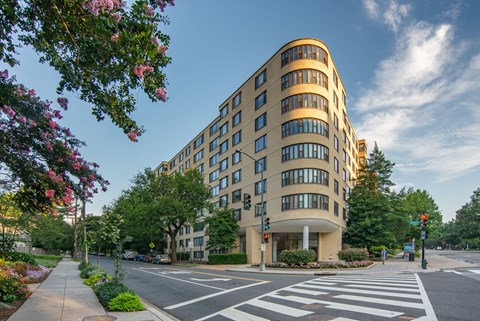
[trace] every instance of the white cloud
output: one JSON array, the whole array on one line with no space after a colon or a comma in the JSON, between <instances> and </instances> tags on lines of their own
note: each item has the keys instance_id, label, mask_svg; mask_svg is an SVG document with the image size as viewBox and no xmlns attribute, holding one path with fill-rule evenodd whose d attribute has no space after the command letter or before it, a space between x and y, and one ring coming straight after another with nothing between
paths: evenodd
<instances>
[{"instance_id":1,"label":"white cloud","mask_svg":"<svg viewBox=\"0 0 480 321\"><path fill-rule=\"evenodd\" d=\"M387 25L393 32L397 32L398 29L403 20L403 19L407 17L411 9L410 5L406 4L400 4L395 0L385 1L367 0L363 0L362 3L366 11L369 18L375 21L378 21Z\"/></svg>"},{"instance_id":2,"label":"white cloud","mask_svg":"<svg viewBox=\"0 0 480 321\"><path fill-rule=\"evenodd\" d=\"M375 19L378 17L379 13L379 9L378 5L375 0L363 0L362 3L367 12L368 15L370 19Z\"/></svg>"}]
</instances>

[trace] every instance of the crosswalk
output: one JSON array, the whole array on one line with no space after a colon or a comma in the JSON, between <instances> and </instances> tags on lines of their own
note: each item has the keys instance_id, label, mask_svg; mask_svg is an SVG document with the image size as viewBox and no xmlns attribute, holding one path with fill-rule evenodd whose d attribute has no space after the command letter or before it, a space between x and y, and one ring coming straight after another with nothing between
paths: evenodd
<instances>
[{"instance_id":1,"label":"crosswalk","mask_svg":"<svg viewBox=\"0 0 480 321\"><path fill-rule=\"evenodd\" d=\"M322 320L345 321L382 320L394 320L438 321L420 279L415 273L409 275L392 275L386 276L362 275L326 276L303 282L271 292L250 300L230 307L199 319L196 321L211 320L247 320L256 321L279 320Z\"/></svg>"},{"instance_id":2,"label":"crosswalk","mask_svg":"<svg viewBox=\"0 0 480 321\"><path fill-rule=\"evenodd\" d=\"M480 275L480 269L476 270L469 270L465 271L449 270L442 270L445 272L449 273L453 273L461 275L473 274L473 275L477 274Z\"/></svg>"}]
</instances>

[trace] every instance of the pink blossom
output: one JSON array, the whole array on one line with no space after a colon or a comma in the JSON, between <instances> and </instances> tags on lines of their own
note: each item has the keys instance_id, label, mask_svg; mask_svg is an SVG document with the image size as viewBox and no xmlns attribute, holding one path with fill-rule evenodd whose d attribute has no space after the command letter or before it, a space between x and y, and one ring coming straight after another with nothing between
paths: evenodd
<instances>
[{"instance_id":1,"label":"pink blossom","mask_svg":"<svg viewBox=\"0 0 480 321\"><path fill-rule=\"evenodd\" d=\"M131 132L127 134L128 138L132 141L134 142L138 142L137 135L138 137L138 132L136 130L132 130Z\"/></svg>"},{"instance_id":2,"label":"pink blossom","mask_svg":"<svg viewBox=\"0 0 480 321\"><path fill-rule=\"evenodd\" d=\"M79 179L83 182L86 183L87 182L87 178L84 176L83 176Z\"/></svg>"},{"instance_id":3,"label":"pink blossom","mask_svg":"<svg viewBox=\"0 0 480 321\"><path fill-rule=\"evenodd\" d=\"M26 117L25 116L21 116L19 119L19 122L25 124L26 122Z\"/></svg>"},{"instance_id":4,"label":"pink blossom","mask_svg":"<svg viewBox=\"0 0 480 321\"><path fill-rule=\"evenodd\" d=\"M51 198L54 196L55 192L55 190L51 189L47 191L46 190L45 195L46 197Z\"/></svg>"},{"instance_id":5,"label":"pink blossom","mask_svg":"<svg viewBox=\"0 0 480 321\"><path fill-rule=\"evenodd\" d=\"M5 79L9 78L8 77L8 70L7 70L2 71L4 72L0 71L0 77L4 78Z\"/></svg>"},{"instance_id":6,"label":"pink blossom","mask_svg":"<svg viewBox=\"0 0 480 321\"><path fill-rule=\"evenodd\" d=\"M168 47L164 45L162 45L157 48L157 52L162 53L164 55L165 55L167 50L168 50Z\"/></svg>"},{"instance_id":7,"label":"pink blossom","mask_svg":"<svg viewBox=\"0 0 480 321\"><path fill-rule=\"evenodd\" d=\"M28 125L30 126L28 127L37 127L37 123L31 120L30 120Z\"/></svg>"},{"instance_id":8,"label":"pink blossom","mask_svg":"<svg viewBox=\"0 0 480 321\"><path fill-rule=\"evenodd\" d=\"M154 11L153 7L149 6L146 8L146 12L147 16L152 17L154 15Z\"/></svg>"},{"instance_id":9,"label":"pink blossom","mask_svg":"<svg viewBox=\"0 0 480 321\"><path fill-rule=\"evenodd\" d=\"M133 69L134 74L138 77L141 78L145 77L144 76L143 74L144 70L144 67L141 65L138 66Z\"/></svg>"},{"instance_id":10,"label":"pink blossom","mask_svg":"<svg viewBox=\"0 0 480 321\"><path fill-rule=\"evenodd\" d=\"M26 93L24 89L19 87L14 90L14 95L18 97L24 96Z\"/></svg>"},{"instance_id":11,"label":"pink blossom","mask_svg":"<svg viewBox=\"0 0 480 321\"><path fill-rule=\"evenodd\" d=\"M47 141L46 143L45 141L45 147L50 151L54 150L53 149L53 147L51 143Z\"/></svg>"},{"instance_id":12,"label":"pink blossom","mask_svg":"<svg viewBox=\"0 0 480 321\"><path fill-rule=\"evenodd\" d=\"M53 216L58 217L59 214L58 211L54 210L56 211L53 211Z\"/></svg>"},{"instance_id":13,"label":"pink blossom","mask_svg":"<svg viewBox=\"0 0 480 321\"><path fill-rule=\"evenodd\" d=\"M59 97L58 99L57 97L57 101L61 107L65 110L69 109L68 108L68 99L63 97Z\"/></svg>"},{"instance_id":14,"label":"pink blossom","mask_svg":"<svg viewBox=\"0 0 480 321\"><path fill-rule=\"evenodd\" d=\"M90 181L95 181L96 179L95 175L93 174L89 174L88 179L89 177Z\"/></svg>"},{"instance_id":15,"label":"pink blossom","mask_svg":"<svg viewBox=\"0 0 480 321\"><path fill-rule=\"evenodd\" d=\"M16 112L10 107L6 105L3 105L3 108L4 112L12 118L16 115Z\"/></svg>"},{"instance_id":16,"label":"pink blossom","mask_svg":"<svg viewBox=\"0 0 480 321\"><path fill-rule=\"evenodd\" d=\"M73 167L74 170L79 170L81 168L81 164L79 162L75 162L72 167Z\"/></svg>"},{"instance_id":17,"label":"pink blossom","mask_svg":"<svg viewBox=\"0 0 480 321\"><path fill-rule=\"evenodd\" d=\"M117 43L120 37L121 36L117 33L111 36L111 41L115 42L116 43Z\"/></svg>"},{"instance_id":18,"label":"pink blossom","mask_svg":"<svg viewBox=\"0 0 480 321\"><path fill-rule=\"evenodd\" d=\"M83 164L82 167L83 169L88 170L90 169L88 165L87 164Z\"/></svg>"},{"instance_id":19,"label":"pink blossom","mask_svg":"<svg viewBox=\"0 0 480 321\"><path fill-rule=\"evenodd\" d=\"M30 89L29 88L28 93L33 96L34 94L35 96L35 90L34 89Z\"/></svg>"},{"instance_id":20,"label":"pink blossom","mask_svg":"<svg viewBox=\"0 0 480 321\"><path fill-rule=\"evenodd\" d=\"M61 119L64 117L60 114L62 113L58 110L54 110L53 114L55 118L60 119Z\"/></svg>"},{"instance_id":21,"label":"pink blossom","mask_svg":"<svg viewBox=\"0 0 480 321\"><path fill-rule=\"evenodd\" d=\"M155 94L156 96L160 98L160 100L165 101L166 101L166 92L165 88L161 87L160 87L156 89Z\"/></svg>"},{"instance_id":22,"label":"pink blossom","mask_svg":"<svg viewBox=\"0 0 480 321\"><path fill-rule=\"evenodd\" d=\"M58 126L56 122L52 121L50 121L49 124L50 128L54 129Z\"/></svg>"},{"instance_id":23,"label":"pink blossom","mask_svg":"<svg viewBox=\"0 0 480 321\"><path fill-rule=\"evenodd\" d=\"M111 13L110 15L115 21L117 24L121 19L121 15L118 13Z\"/></svg>"},{"instance_id":24,"label":"pink blossom","mask_svg":"<svg viewBox=\"0 0 480 321\"><path fill-rule=\"evenodd\" d=\"M153 36L152 39L152 43L158 46L158 37L157 36Z\"/></svg>"}]
</instances>

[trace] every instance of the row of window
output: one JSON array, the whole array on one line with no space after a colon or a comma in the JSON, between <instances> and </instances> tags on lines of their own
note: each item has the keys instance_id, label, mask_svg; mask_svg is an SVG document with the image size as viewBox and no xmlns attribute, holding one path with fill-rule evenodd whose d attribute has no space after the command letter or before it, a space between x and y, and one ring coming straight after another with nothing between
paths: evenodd
<instances>
[{"instance_id":1,"label":"row of window","mask_svg":"<svg viewBox=\"0 0 480 321\"><path fill-rule=\"evenodd\" d=\"M300 69L288 73L281 77L281 89L283 90L296 85L301 84L316 84L328 89L328 77L322 72L318 70L312 69Z\"/></svg>"},{"instance_id":2,"label":"row of window","mask_svg":"<svg viewBox=\"0 0 480 321\"><path fill-rule=\"evenodd\" d=\"M328 138L329 136L329 128L328 123L322 120L311 118L301 118L299 119L295 119L288 122L282 124L282 138L292 135L298 134L309 133L319 134Z\"/></svg>"},{"instance_id":3,"label":"row of window","mask_svg":"<svg viewBox=\"0 0 480 321\"><path fill-rule=\"evenodd\" d=\"M329 161L329 148L321 144L309 143L303 143L301 144L295 144L287 146L282 148L282 162L284 162L295 159L304 158L311 158L320 159L324 160Z\"/></svg>"},{"instance_id":4,"label":"row of window","mask_svg":"<svg viewBox=\"0 0 480 321\"><path fill-rule=\"evenodd\" d=\"M316 184L328 186L329 184L329 173L324 170L316 168L304 168L300 169L295 169L287 171L282 172L282 186L297 184Z\"/></svg>"},{"instance_id":5,"label":"row of window","mask_svg":"<svg viewBox=\"0 0 480 321\"><path fill-rule=\"evenodd\" d=\"M328 54L324 49L314 45L301 45L299 46L293 47L285 51L281 55L281 66L286 65L293 61L301 59L310 59L317 60L323 63L328 66Z\"/></svg>"},{"instance_id":6,"label":"row of window","mask_svg":"<svg viewBox=\"0 0 480 321\"><path fill-rule=\"evenodd\" d=\"M304 94L299 94L287 97L281 101L281 106L282 114L298 108L311 108L318 109L324 111L328 114L329 108L328 100L324 96L316 94L308 93L302 93Z\"/></svg>"},{"instance_id":7,"label":"row of window","mask_svg":"<svg viewBox=\"0 0 480 321\"><path fill-rule=\"evenodd\" d=\"M316 209L329 210L329 199L327 195L311 193L307 193L305 194L294 194L290 195L282 196L282 211L296 209Z\"/></svg>"}]
</instances>

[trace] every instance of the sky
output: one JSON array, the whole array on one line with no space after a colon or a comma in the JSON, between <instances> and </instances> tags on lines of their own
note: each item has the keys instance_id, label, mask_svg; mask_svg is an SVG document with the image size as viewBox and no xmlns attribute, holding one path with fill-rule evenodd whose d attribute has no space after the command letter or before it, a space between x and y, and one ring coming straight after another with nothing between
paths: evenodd
<instances>
[{"instance_id":1,"label":"sky","mask_svg":"<svg viewBox=\"0 0 480 321\"><path fill-rule=\"evenodd\" d=\"M309 37L320 39L328 46L340 77L347 90L347 112L358 137L367 139L371 151L376 142L386 158L395 163L392 178L398 190L405 186L428 191L442 212L445 221L451 220L480 185L480 1L432 0L405 1L395 0L285 0L241 1L207 0L203 1L177 0L174 7L165 9L171 23L161 29L171 37L168 53L174 60L166 69L168 102L151 103L142 93L138 94L138 109L133 115L134 119L147 130L137 143L133 143L108 120L97 122L89 105L69 94L70 107L60 122L87 144L81 151L86 160L100 164L100 174L111 182L108 192L97 194L87 208L87 213L100 214L102 206L111 204L130 185L132 177L147 167L154 168L163 161L168 161L216 117L219 105L285 44L295 39ZM36 91L41 98L55 101L59 75L48 66L39 64L36 54L28 48L23 48L19 57L22 64L13 71L19 81Z\"/></svg>"}]
</instances>

